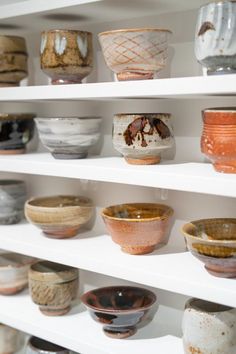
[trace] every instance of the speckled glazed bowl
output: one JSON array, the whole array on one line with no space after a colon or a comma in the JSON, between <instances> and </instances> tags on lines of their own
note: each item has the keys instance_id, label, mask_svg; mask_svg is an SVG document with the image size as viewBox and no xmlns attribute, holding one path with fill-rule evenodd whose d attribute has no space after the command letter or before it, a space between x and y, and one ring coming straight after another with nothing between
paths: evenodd
<instances>
[{"instance_id":1,"label":"speckled glazed bowl","mask_svg":"<svg viewBox=\"0 0 236 354\"><path fill-rule=\"evenodd\" d=\"M184 225L182 230L189 250L193 255L204 263L208 272L216 276L223 277L236 277L236 219L230 218L218 218L214 219L206 219L193 221Z\"/></svg>"},{"instance_id":2,"label":"speckled glazed bowl","mask_svg":"<svg viewBox=\"0 0 236 354\"><path fill-rule=\"evenodd\" d=\"M87 156L89 149L97 143L101 135L100 131L101 121L101 117L72 117L70 118L37 118L36 122L40 138L45 147L49 149L53 156L57 159L73 159L84 158Z\"/></svg>"},{"instance_id":3,"label":"speckled glazed bowl","mask_svg":"<svg viewBox=\"0 0 236 354\"><path fill-rule=\"evenodd\" d=\"M56 30L51 30L42 32L40 54L41 52L41 68L47 76L49 76L52 80L52 84L66 84L81 83L82 79L89 75L92 70L93 62L92 33L84 31L74 30L63 30L60 29Z\"/></svg>"},{"instance_id":4,"label":"speckled glazed bowl","mask_svg":"<svg viewBox=\"0 0 236 354\"><path fill-rule=\"evenodd\" d=\"M4 324L0 323L0 354L12 354L18 352L21 348L23 344L22 335L19 331Z\"/></svg>"},{"instance_id":5,"label":"speckled glazed bowl","mask_svg":"<svg viewBox=\"0 0 236 354\"><path fill-rule=\"evenodd\" d=\"M168 38L171 33L172 32L166 29L148 28L137 28L133 29L124 29L108 31L100 33L98 36L102 49L105 61L107 65L113 72L117 74L117 78L119 81L128 80L135 80L152 79L155 73L157 73L166 66L167 58Z\"/></svg>"},{"instance_id":6,"label":"speckled glazed bowl","mask_svg":"<svg viewBox=\"0 0 236 354\"><path fill-rule=\"evenodd\" d=\"M25 204L25 215L28 221L41 229L47 236L54 238L69 238L74 236L77 234L80 227L89 221L93 214L93 210L94 208L90 199L82 196L51 196L49 197L36 198L28 200Z\"/></svg>"},{"instance_id":7,"label":"speckled glazed bowl","mask_svg":"<svg viewBox=\"0 0 236 354\"><path fill-rule=\"evenodd\" d=\"M120 339L129 337L136 333L137 329L137 325L146 319L148 312L152 308L156 301L156 295L152 292L146 289L142 288L127 286L113 286L109 287L100 288L90 291L89 291L82 296L81 300L87 307L92 318L103 325L104 332L107 336Z\"/></svg>"},{"instance_id":8,"label":"speckled glazed bowl","mask_svg":"<svg viewBox=\"0 0 236 354\"><path fill-rule=\"evenodd\" d=\"M5 253L0 255L0 295L10 295L15 294L21 291L28 286L28 271L31 264L35 262L35 259L30 257L14 253Z\"/></svg>"},{"instance_id":9,"label":"speckled glazed bowl","mask_svg":"<svg viewBox=\"0 0 236 354\"><path fill-rule=\"evenodd\" d=\"M161 247L168 242L169 231L173 209L166 205L151 203L131 203L129 204L124 204L111 206L102 210L102 216L109 234L111 235L113 241L121 246L122 251L131 254L137 254L135 255L150 253L157 247Z\"/></svg>"},{"instance_id":10,"label":"speckled glazed bowl","mask_svg":"<svg viewBox=\"0 0 236 354\"><path fill-rule=\"evenodd\" d=\"M155 164L160 162L162 152L173 147L174 143L173 130L171 122L171 115L167 113L155 113L151 114L147 113L139 114L116 114L113 119L113 142L114 148L122 154L127 162L131 164Z\"/></svg>"},{"instance_id":11,"label":"speckled glazed bowl","mask_svg":"<svg viewBox=\"0 0 236 354\"><path fill-rule=\"evenodd\" d=\"M26 354L68 354L71 352L67 349L50 342L44 340L40 338L34 337L33 336L29 338L26 348Z\"/></svg>"},{"instance_id":12,"label":"speckled glazed bowl","mask_svg":"<svg viewBox=\"0 0 236 354\"><path fill-rule=\"evenodd\" d=\"M70 309L72 300L76 298L78 287L78 269L73 268L65 265L44 261L40 261L31 266L29 273L29 287L32 301L39 306L40 311L44 314L50 316L57 316L66 314Z\"/></svg>"}]
</instances>

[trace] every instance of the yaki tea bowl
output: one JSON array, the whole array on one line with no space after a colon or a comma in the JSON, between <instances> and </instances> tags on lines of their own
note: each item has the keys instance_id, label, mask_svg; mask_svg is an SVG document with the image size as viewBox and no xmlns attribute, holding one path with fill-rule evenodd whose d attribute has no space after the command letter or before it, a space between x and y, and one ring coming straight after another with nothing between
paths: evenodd
<instances>
[{"instance_id":1,"label":"yaki tea bowl","mask_svg":"<svg viewBox=\"0 0 236 354\"><path fill-rule=\"evenodd\" d=\"M4 324L0 323L0 354L12 354L17 352L20 350L23 343L21 332Z\"/></svg>"},{"instance_id":2,"label":"yaki tea bowl","mask_svg":"<svg viewBox=\"0 0 236 354\"><path fill-rule=\"evenodd\" d=\"M160 247L166 244L168 240L170 226L173 209L166 205L150 203L132 203L128 204L124 204L111 206L103 209L102 216L109 234L111 235L113 241L121 246L122 251L131 254L141 255L142 254L151 253L156 247Z\"/></svg>"},{"instance_id":3,"label":"yaki tea bowl","mask_svg":"<svg viewBox=\"0 0 236 354\"><path fill-rule=\"evenodd\" d=\"M41 229L47 236L54 238L70 238L76 235L80 227L88 222L92 216L94 208L90 199L82 196L51 196L49 197L35 198L27 201L25 205L25 215L28 221Z\"/></svg>"},{"instance_id":4,"label":"yaki tea bowl","mask_svg":"<svg viewBox=\"0 0 236 354\"><path fill-rule=\"evenodd\" d=\"M26 354L69 354L70 352L68 349L64 348L53 343L49 342L37 337L30 337L30 338L27 344L26 350Z\"/></svg>"},{"instance_id":5,"label":"yaki tea bowl","mask_svg":"<svg viewBox=\"0 0 236 354\"><path fill-rule=\"evenodd\" d=\"M113 72L117 74L117 78L119 81L128 80L134 80L153 79L154 75L164 68L166 65L168 53L167 54L168 40L170 33L172 32L166 29L146 28L139 28L135 29L125 29L103 32L98 35L106 64Z\"/></svg>"},{"instance_id":6,"label":"yaki tea bowl","mask_svg":"<svg viewBox=\"0 0 236 354\"><path fill-rule=\"evenodd\" d=\"M102 324L104 332L107 336L120 339L129 337L136 333L138 324L144 321L147 317L148 313L156 301L156 295L152 292L146 289L142 288L127 286L114 286L112 287L107 287L95 289L84 294L81 299L82 301L88 309L91 316L94 320Z\"/></svg>"},{"instance_id":7,"label":"yaki tea bowl","mask_svg":"<svg viewBox=\"0 0 236 354\"><path fill-rule=\"evenodd\" d=\"M229 277L236 278L236 219L230 218L218 218L214 219L206 219L189 222L183 226L183 233L189 250L193 255L204 263L208 272L219 277Z\"/></svg>"}]
</instances>

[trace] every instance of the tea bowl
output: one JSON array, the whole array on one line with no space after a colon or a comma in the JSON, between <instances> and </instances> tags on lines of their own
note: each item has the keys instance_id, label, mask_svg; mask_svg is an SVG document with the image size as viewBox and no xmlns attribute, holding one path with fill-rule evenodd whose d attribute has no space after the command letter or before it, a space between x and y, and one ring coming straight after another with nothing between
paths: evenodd
<instances>
[{"instance_id":1,"label":"tea bowl","mask_svg":"<svg viewBox=\"0 0 236 354\"><path fill-rule=\"evenodd\" d=\"M234 278L236 277L236 219L232 218L217 218L213 219L205 219L193 221L184 225L182 229L186 242L188 250L197 258L204 263L207 271L212 274L219 277Z\"/></svg>"},{"instance_id":2,"label":"tea bowl","mask_svg":"<svg viewBox=\"0 0 236 354\"><path fill-rule=\"evenodd\" d=\"M75 236L78 232L79 228L90 220L93 214L94 208L90 199L82 196L76 196L61 195L55 196L29 199L25 204L25 215L27 220L34 225L38 227L48 236L54 238L70 238Z\"/></svg>"},{"instance_id":3,"label":"tea bowl","mask_svg":"<svg viewBox=\"0 0 236 354\"><path fill-rule=\"evenodd\" d=\"M101 46L105 61L107 66L116 74L119 81L134 80L153 79L154 75L160 71L166 66L168 54L167 51L168 45L168 41L171 31L166 29L148 28L136 28L132 29L122 29L103 32L98 34L99 41Z\"/></svg>"},{"instance_id":4,"label":"tea bowl","mask_svg":"<svg viewBox=\"0 0 236 354\"><path fill-rule=\"evenodd\" d=\"M1 323L0 324L0 354L12 354L18 352L21 348L23 344L23 339L22 334L18 330Z\"/></svg>"},{"instance_id":5,"label":"tea bowl","mask_svg":"<svg viewBox=\"0 0 236 354\"><path fill-rule=\"evenodd\" d=\"M49 342L37 337L32 336L32 337L29 338L26 348L26 354L46 354L44 353L51 354L69 354L70 352L69 350L53 343Z\"/></svg>"},{"instance_id":6,"label":"tea bowl","mask_svg":"<svg viewBox=\"0 0 236 354\"><path fill-rule=\"evenodd\" d=\"M24 215L24 204L27 198L26 195L26 186L24 181L16 180L0 180L0 225L4 225L15 224L19 222L23 219Z\"/></svg>"},{"instance_id":7,"label":"tea bowl","mask_svg":"<svg viewBox=\"0 0 236 354\"><path fill-rule=\"evenodd\" d=\"M51 78L53 84L68 84L81 83L81 80L91 73L93 66L93 56L92 37L92 33L78 30L66 30L59 29L55 30L51 30L42 32L41 39L41 45L40 50L41 68L45 74Z\"/></svg>"},{"instance_id":8,"label":"tea bowl","mask_svg":"<svg viewBox=\"0 0 236 354\"><path fill-rule=\"evenodd\" d=\"M28 76L27 56L28 57L25 39L23 37L4 35L0 35L0 64L1 62L0 69L1 67L0 74L0 87L4 87L19 86L21 80Z\"/></svg>"},{"instance_id":9,"label":"tea bowl","mask_svg":"<svg viewBox=\"0 0 236 354\"><path fill-rule=\"evenodd\" d=\"M156 295L152 292L146 289L132 286L112 286L110 287L99 288L87 292L82 295L81 300L87 308L92 318L103 325L103 331L107 336L120 339L129 337L135 334L137 330L137 325L142 322L147 318L148 313L156 302Z\"/></svg>"},{"instance_id":10,"label":"tea bowl","mask_svg":"<svg viewBox=\"0 0 236 354\"><path fill-rule=\"evenodd\" d=\"M72 300L76 298L78 287L78 269L73 268L68 266L47 261L39 261L31 266L29 272L29 284L30 294L33 302L39 306L39 310L45 315L50 316L58 316L66 314L70 309Z\"/></svg>"},{"instance_id":11,"label":"tea bowl","mask_svg":"<svg viewBox=\"0 0 236 354\"><path fill-rule=\"evenodd\" d=\"M171 115L166 113L155 113L151 114L147 113L133 114L116 114L113 119L113 144L115 149L121 153L129 164L136 164L140 165L147 164L156 164L160 162L162 152L173 147L174 143L173 131L171 121Z\"/></svg>"},{"instance_id":12,"label":"tea bowl","mask_svg":"<svg viewBox=\"0 0 236 354\"><path fill-rule=\"evenodd\" d=\"M113 241L121 246L122 251L130 254L139 255L153 252L156 247L160 247L164 245L168 242L169 231L171 222L171 217L173 214L173 209L166 205L151 203L132 203L128 204L123 204L110 206L102 210L101 214L108 232L111 236Z\"/></svg>"},{"instance_id":13,"label":"tea bowl","mask_svg":"<svg viewBox=\"0 0 236 354\"><path fill-rule=\"evenodd\" d=\"M35 262L34 258L14 253L4 253L0 255L0 295L10 295L18 293L28 286L28 271L31 264Z\"/></svg>"},{"instance_id":14,"label":"tea bowl","mask_svg":"<svg viewBox=\"0 0 236 354\"><path fill-rule=\"evenodd\" d=\"M47 149L51 152L53 157L57 159L77 159L86 157L90 148L98 142L101 135L100 131L101 121L101 117L72 117L68 118L37 118L35 119L41 141Z\"/></svg>"}]
</instances>

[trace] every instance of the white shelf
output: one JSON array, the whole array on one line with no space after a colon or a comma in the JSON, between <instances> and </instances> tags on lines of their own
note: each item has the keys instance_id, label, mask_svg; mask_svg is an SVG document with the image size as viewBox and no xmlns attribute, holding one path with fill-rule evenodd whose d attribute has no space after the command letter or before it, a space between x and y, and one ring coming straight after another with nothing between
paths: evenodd
<instances>
[{"instance_id":1,"label":"white shelf","mask_svg":"<svg viewBox=\"0 0 236 354\"><path fill-rule=\"evenodd\" d=\"M236 289L234 279L222 279L209 275L201 262L196 259L188 252L181 252L177 253L176 248L171 243L150 255L136 256L127 255L121 251L119 246L114 243L108 235L97 235L93 230L89 232L81 234L75 238L67 240L56 240L45 237L36 227L26 223L9 226L1 226L0 231L0 244L3 249L60 263L122 279L178 293L224 304L230 306L236 307Z\"/></svg>"}]
</instances>

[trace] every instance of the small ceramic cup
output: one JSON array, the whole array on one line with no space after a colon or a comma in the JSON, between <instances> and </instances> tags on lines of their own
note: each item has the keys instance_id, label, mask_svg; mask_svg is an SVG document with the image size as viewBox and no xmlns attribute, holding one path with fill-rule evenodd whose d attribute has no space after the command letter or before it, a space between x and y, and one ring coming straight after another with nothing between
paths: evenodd
<instances>
[{"instance_id":1,"label":"small ceramic cup","mask_svg":"<svg viewBox=\"0 0 236 354\"><path fill-rule=\"evenodd\" d=\"M26 354L69 354L70 352L68 349L64 348L53 343L49 342L37 337L32 336L32 337L29 338L26 348Z\"/></svg>"},{"instance_id":2,"label":"small ceramic cup","mask_svg":"<svg viewBox=\"0 0 236 354\"><path fill-rule=\"evenodd\" d=\"M51 30L42 32L40 54L41 52L41 68L47 76L49 76L52 80L52 84L68 84L81 83L81 80L91 73L93 66L93 56L92 37L92 33L84 31L74 30L61 30Z\"/></svg>"},{"instance_id":3,"label":"small ceramic cup","mask_svg":"<svg viewBox=\"0 0 236 354\"><path fill-rule=\"evenodd\" d=\"M236 309L198 299L190 299L186 304L182 323L183 339L184 353L187 354L199 353L210 354L236 354Z\"/></svg>"},{"instance_id":4,"label":"small ceramic cup","mask_svg":"<svg viewBox=\"0 0 236 354\"><path fill-rule=\"evenodd\" d=\"M6 325L0 323L0 354L12 354L18 352L21 348L23 344L23 337L21 333L17 330Z\"/></svg>"}]
</instances>

